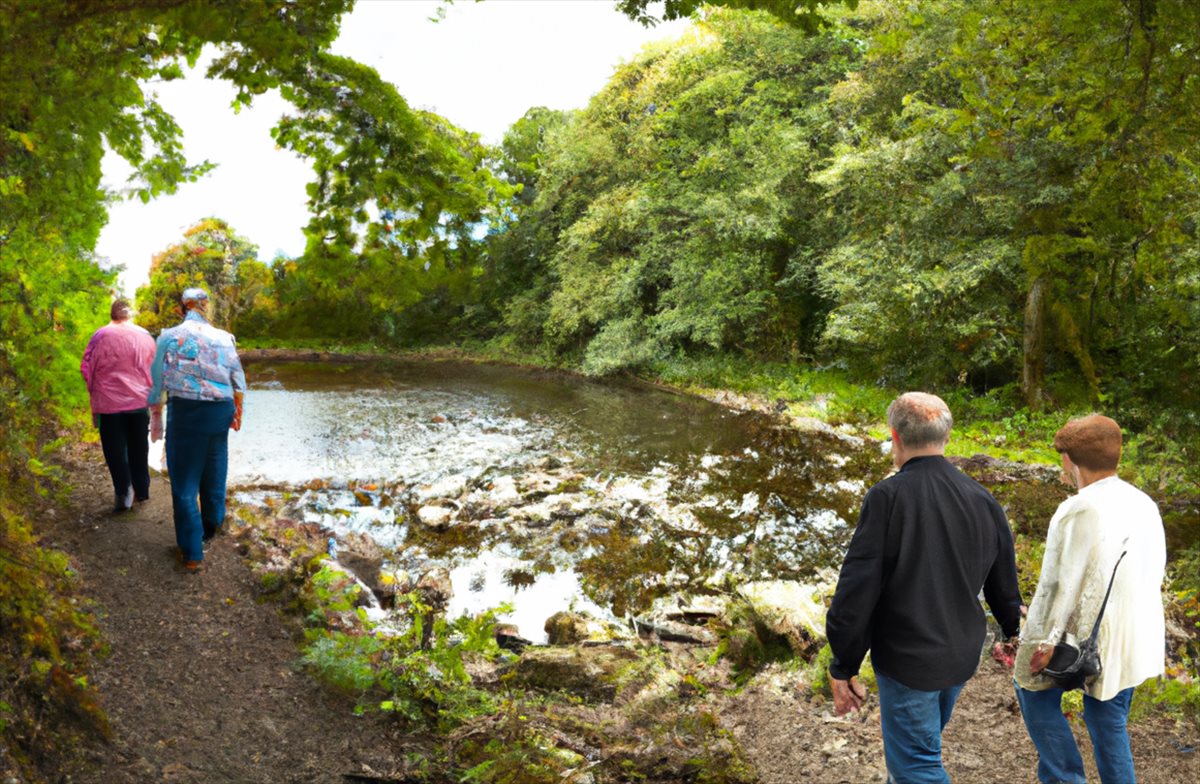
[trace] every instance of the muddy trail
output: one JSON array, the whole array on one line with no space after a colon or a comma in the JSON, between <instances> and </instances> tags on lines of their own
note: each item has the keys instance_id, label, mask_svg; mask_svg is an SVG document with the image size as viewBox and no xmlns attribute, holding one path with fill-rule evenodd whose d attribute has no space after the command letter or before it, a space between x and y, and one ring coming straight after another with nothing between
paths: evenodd
<instances>
[{"instance_id":1,"label":"muddy trail","mask_svg":"<svg viewBox=\"0 0 1200 784\"><path fill-rule=\"evenodd\" d=\"M112 740L83 752L84 762L60 779L73 782L294 782L411 781L391 775L430 747L377 714L354 716L352 702L316 682L298 668L296 628L272 602L258 603L254 578L228 535L217 538L206 555L205 568L200 574L185 574L174 560L169 490L165 478L154 476L150 500L123 514L111 513L111 490L97 445L85 445L68 465L74 490L71 507L60 511L45 532L45 542L70 554L112 653L100 663L94 682L112 724ZM739 744L763 784L886 781L875 697L863 712L848 718L834 717L831 704L805 687L799 673L772 667L741 690L713 691L710 702L722 725ZM964 690L945 736L945 758L952 780L960 783L1035 782L1036 755L1021 723L1007 674L986 660ZM1200 739L1195 731L1152 716L1131 727L1135 761L1142 784L1200 781ZM1091 750L1081 721L1075 729L1086 758Z\"/></svg>"}]
</instances>

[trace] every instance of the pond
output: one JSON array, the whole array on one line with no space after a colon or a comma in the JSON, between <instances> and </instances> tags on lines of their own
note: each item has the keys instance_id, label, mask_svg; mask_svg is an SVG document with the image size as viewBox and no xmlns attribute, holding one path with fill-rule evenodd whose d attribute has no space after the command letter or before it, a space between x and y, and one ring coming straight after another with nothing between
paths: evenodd
<instances>
[{"instance_id":1,"label":"pond","mask_svg":"<svg viewBox=\"0 0 1200 784\"><path fill-rule=\"evenodd\" d=\"M449 570L454 587L450 615L512 603L510 620L528 640L544 640L543 621L556 611L573 607L613 621L643 614L659 597L718 593L735 583L757 579L807 579L840 563L863 493L890 468L879 448L833 432L801 433L761 414L732 411L704 400L637 383L600 382L569 375L496 366L433 360L379 363L251 363L243 429L230 437L230 487L244 504L270 504L274 514L322 524L336 537L364 533L389 551L389 569L415 575L436 566Z\"/></svg>"}]
</instances>

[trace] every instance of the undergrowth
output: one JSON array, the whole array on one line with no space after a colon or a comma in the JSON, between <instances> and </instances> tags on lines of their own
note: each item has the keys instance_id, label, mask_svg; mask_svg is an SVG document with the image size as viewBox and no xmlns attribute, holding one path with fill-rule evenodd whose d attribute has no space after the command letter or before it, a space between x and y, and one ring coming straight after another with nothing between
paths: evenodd
<instances>
[{"instance_id":1,"label":"undergrowth","mask_svg":"<svg viewBox=\"0 0 1200 784\"><path fill-rule=\"evenodd\" d=\"M0 499L0 670L4 675L0 680L0 768L7 761L33 782L66 766L78 745L109 734L109 725L89 679L95 658L104 653L103 643L88 606L78 598L79 586L65 554L40 546L31 521L14 508L13 499L25 497L26 508L32 508L30 498L14 491L13 484L4 484Z\"/></svg>"}]
</instances>

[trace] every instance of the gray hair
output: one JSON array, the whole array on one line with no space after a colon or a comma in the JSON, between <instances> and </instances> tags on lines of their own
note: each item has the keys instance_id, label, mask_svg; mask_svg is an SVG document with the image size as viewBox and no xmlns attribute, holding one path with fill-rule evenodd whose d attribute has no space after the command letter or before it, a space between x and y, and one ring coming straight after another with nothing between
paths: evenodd
<instances>
[{"instance_id":1,"label":"gray hair","mask_svg":"<svg viewBox=\"0 0 1200 784\"><path fill-rule=\"evenodd\" d=\"M906 448L919 448L945 444L948 440L953 421L951 413L945 402L938 396L922 392L907 392L895 399L887 409L887 420L889 425L896 433Z\"/></svg>"}]
</instances>

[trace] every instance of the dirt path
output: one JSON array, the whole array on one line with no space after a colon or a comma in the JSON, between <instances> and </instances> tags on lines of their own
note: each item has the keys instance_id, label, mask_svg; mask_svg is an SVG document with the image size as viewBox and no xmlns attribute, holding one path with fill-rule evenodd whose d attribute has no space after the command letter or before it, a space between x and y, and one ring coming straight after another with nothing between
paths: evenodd
<instances>
[{"instance_id":1,"label":"dirt path","mask_svg":"<svg viewBox=\"0 0 1200 784\"><path fill-rule=\"evenodd\" d=\"M876 695L872 694L864 711L846 718L834 717L831 705L801 699L794 685L794 676L781 673L729 698L721 708L722 719L754 763L762 784L863 784L886 781ZM943 738L945 766L954 784L1036 784L1037 755L1029 739L1013 694L1010 676L989 660L984 662L962 692ZM1194 728L1177 728L1173 722L1150 718L1132 725L1130 732L1139 784L1187 784L1200 781L1200 738ZM1088 770L1089 781L1098 781L1085 726L1080 721L1072 725Z\"/></svg>"},{"instance_id":2,"label":"dirt path","mask_svg":"<svg viewBox=\"0 0 1200 784\"><path fill-rule=\"evenodd\" d=\"M297 647L274 605L255 603L253 579L227 536L214 540L200 574L184 574L173 558L174 539L168 485L159 476L152 479L151 500L126 513L111 514L111 486L96 448L86 447L83 462L71 466L75 488L73 508L66 520L60 514L47 539L70 554L83 579L87 594L99 604L99 621L111 652L94 677L113 728L113 743L91 753L90 768L71 777L75 782L344 782L343 773L391 772L402 739L379 717L355 718L350 704L295 669Z\"/></svg>"}]
</instances>

